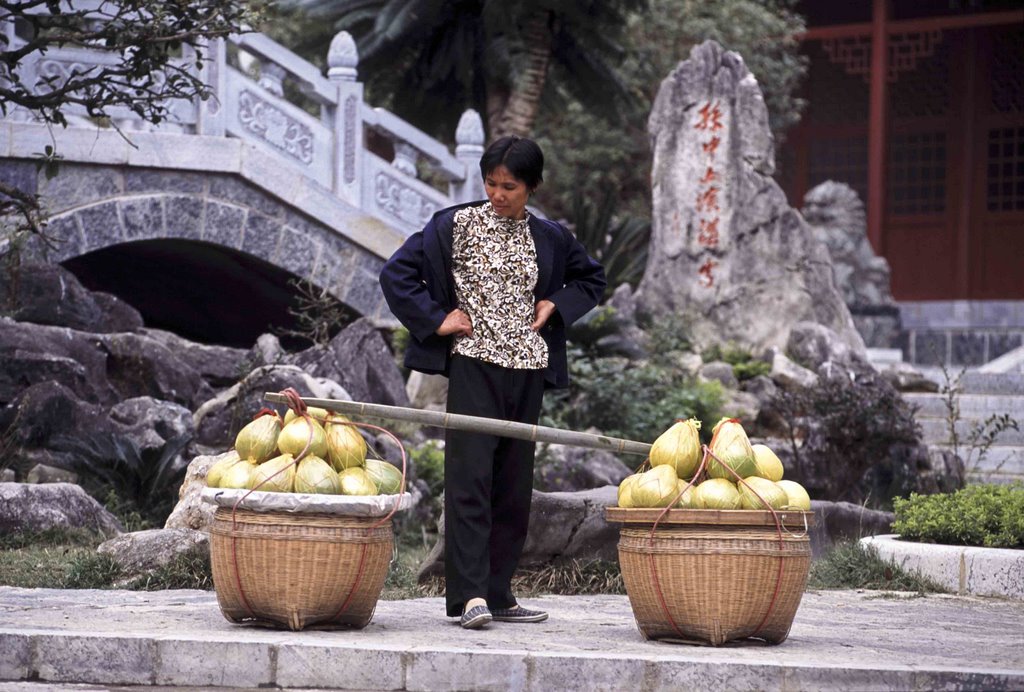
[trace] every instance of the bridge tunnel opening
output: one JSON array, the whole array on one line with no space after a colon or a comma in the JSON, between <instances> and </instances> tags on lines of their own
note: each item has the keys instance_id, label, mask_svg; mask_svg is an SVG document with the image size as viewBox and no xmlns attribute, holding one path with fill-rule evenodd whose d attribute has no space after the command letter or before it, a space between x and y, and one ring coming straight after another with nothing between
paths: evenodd
<instances>
[{"instance_id":1,"label":"bridge tunnel opening","mask_svg":"<svg viewBox=\"0 0 1024 692\"><path fill-rule=\"evenodd\" d=\"M358 316L353 311L330 296L323 296L320 288L303 282L293 274L253 256L214 244L181 239L159 239L118 244L62 262L88 289L113 294L139 311L147 327L169 331L199 343L248 348L264 333L276 333L287 350L301 350L313 342L294 333L309 333L309 321L331 322L325 329L330 337Z\"/></svg>"}]
</instances>

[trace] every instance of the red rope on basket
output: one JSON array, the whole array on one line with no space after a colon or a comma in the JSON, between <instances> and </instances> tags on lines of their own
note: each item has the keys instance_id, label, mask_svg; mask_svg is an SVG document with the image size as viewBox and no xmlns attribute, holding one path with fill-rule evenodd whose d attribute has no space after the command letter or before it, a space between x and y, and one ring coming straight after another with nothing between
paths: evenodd
<instances>
[{"instance_id":1,"label":"red rope on basket","mask_svg":"<svg viewBox=\"0 0 1024 692\"><path fill-rule=\"evenodd\" d=\"M722 461L707 448L707 453L726 469L741 483L756 496L771 513L776 526L780 552L775 586L772 598L764 616L752 633L747 636L752 637L759 633L766 623L776 605L781 587L781 582L783 574L784 556L781 554L785 547L783 534L782 523L776 511L730 466ZM739 423L738 419L729 419L729 422ZM717 436L717 431L712 439L712 446Z\"/></svg>"},{"instance_id":2,"label":"red rope on basket","mask_svg":"<svg viewBox=\"0 0 1024 692\"><path fill-rule=\"evenodd\" d=\"M686 639L674 619L669 609L661 588L653 551L655 534L659 523L685 493L689 489L690 489L701 475L705 468L709 451L705 445L705 453L698 468L689 482L673 499L663 510L656 519L649 534L649 546L650 550L648 554L651 570L652 579L658 599L664 613L675 631L681 639Z\"/></svg>"},{"instance_id":3,"label":"red rope on basket","mask_svg":"<svg viewBox=\"0 0 1024 692\"><path fill-rule=\"evenodd\" d=\"M241 583L237 557L237 521L236 512L240 503L261 486L279 474L294 466L307 454L312 444L313 434L312 420L308 414L306 404L294 388L288 388L279 393L287 398L289 407L306 420L309 431L309 437L303 450L292 462L266 478L235 501L232 507L232 564L236 586L245 608L254 619L260 619L256 614L250 604ZM254 416L254 420L264 415L278 415L276 411L268 408L264 408Z\"/></svg>"},{"instance_id":4,"label":"red rope on basket","mask_svg":"<svg viewBox=\"0 0 1024 692\"><path fill-rule=\"evenodd\" d=\"M406 455L404 447L395 435L384 428L375 425L350 421L336 421L332 424L343 424L372 429L380 431L388 435L397 444L402 456L402 474L400 487L398 495L399 501L395 503L389 513L373 524L366 528L366 538L370 539L370 532L390 520L397 510L401 502L401 496L405 493L406 481ZM368 544L364 542L360 555L360 559L356 575L349 593L339 609L331 619L335 620L344 614L357 590L363 575Z\"/></svg>"},{"instance_id":5,"label":"red rope on basket","mask_svg":"<svg viewBox=\"0 0 1024 692\"><path fill-rule=\"evenodd\" d=\"M687 486L680 491L671 502L659 515L652 526L649 536L649 546L651 550L648 555L651 567L651 574L660 606L675 631L681 639L686 639L672 616L661 588L653 552L655 533L659 523L682 496L697 480L705 469L709 456L714 459L725 468L753 493L771 513L775 522L779 540L780 553L784 548L784 541L781 521L776 511L728 465L721 461L710 449L707 445L702 445L705 453L697 470ZM783 556L780 554L775 587L772 598L764 616L752 633L747 636L752 637L761 631L771 614L777 602L780 591L783 572ZM713 445L717 432L712 439Z\"/></svg>"}]
</instances>

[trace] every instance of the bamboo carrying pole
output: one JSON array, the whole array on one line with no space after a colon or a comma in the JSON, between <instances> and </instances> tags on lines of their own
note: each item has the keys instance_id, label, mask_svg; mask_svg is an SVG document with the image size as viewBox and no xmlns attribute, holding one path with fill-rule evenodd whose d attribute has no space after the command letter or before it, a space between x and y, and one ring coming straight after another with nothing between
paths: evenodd
<instances>
[{"instance_id":1,"label":"bamboo carrying pole","mask_svg":"<svg viewBox=\"0 0 1024 692\"><path fill-rule=\"evenodd\" d=\"M647 456L651 448L650 444L606 436L488 418L401 407L331 399L302 398L306 405L348 415L359 415L397 421L402 421L442 428L489 434L513 438L602 450L611 452ZM286 397L278 393L266 392L263 398L269 402L288 404Z\"/></svg>"}]
</instances>

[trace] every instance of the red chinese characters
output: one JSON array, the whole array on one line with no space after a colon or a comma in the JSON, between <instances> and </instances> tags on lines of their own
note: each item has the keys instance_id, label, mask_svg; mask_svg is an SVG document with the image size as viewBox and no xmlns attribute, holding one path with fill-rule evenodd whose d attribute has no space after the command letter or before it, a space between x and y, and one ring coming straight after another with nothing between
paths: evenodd
<instances>
[{"instance_id":1,"label":"red chinese characters","mask_svg":"<svg viewBox=\"0 0 1024 692\"><path fill-rule=\"evenodd\" d=\"M701 150L705 157L705 173L697 180L698 188L694 207L698 213L699 230L696 243L710 251L718 248L720 243L719 226L721 203L722 182L720 173L715 168L718 158L717 153L722 140L716 133L724 129L725 125L722 111L718 102L707 101L697 112L698 118L693 128L707 134L707 139L701 142ZM708 258L698 270L700 285L710 288L714 283L713 270L719 263L715 260Z\"/></svg>"}]
</instances>

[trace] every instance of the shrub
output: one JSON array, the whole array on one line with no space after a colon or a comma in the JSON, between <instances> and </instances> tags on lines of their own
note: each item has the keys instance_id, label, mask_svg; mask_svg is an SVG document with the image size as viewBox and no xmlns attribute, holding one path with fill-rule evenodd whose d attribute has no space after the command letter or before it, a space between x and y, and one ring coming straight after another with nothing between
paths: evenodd
<instances>
[{"instance_id":1,"label":"shrub","mask_svg":"<svg viewBox=\"0 0 1024 692\"><path fill-rule=\"evenodd\" d=\"M906 539L924 542L1004 548L1024 548L1024 484L1018 482L1011 485L982 484L970 486L953 493L929 495L912 494L907 499L897 498L894 503L896 518L892 529Z\"/></svg>"},{"instance_id":2,"label":"shrub","mask_svg":"<svg viewBox=\"0 0 1024 692\"><path fill-rule=\"evenodd\" d=\"M892 386L876 375L861 375L852 380L848 373L842 372L831 377L821 379L817 386L779 391L769 407L776 411L787 428L794 454L795 476L818 499L843 500L859 503L869 494L865 475L872 467L891 463L898 449L918 445L919 427L913 416L913 410ZM800 447L796 440L804 440Z\"/></svg>"},{"instance_id":3,"label":"shrub","mask_svg":"<svg viewBox=\"0 0 1024 692\"><path fill-rule=\"evenodd\" d=\"M570 355L571 384L569 389L551 392L546 396L542 416L542 424L574 430L584 430L594 427L611 436L651 443L678 418L695 417L705 422L718 420L723 393L719 382L698 383L672 367L654 362L632 362L623 358L591 358L575 347ZM701 431L710 440L710 425Z\"/></svg>"}]
</instances>

